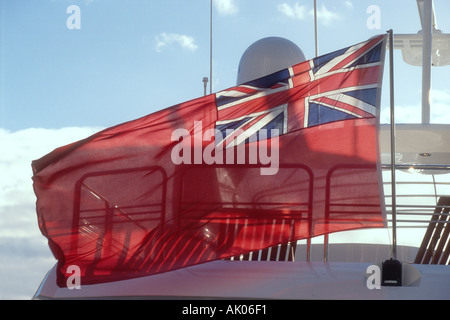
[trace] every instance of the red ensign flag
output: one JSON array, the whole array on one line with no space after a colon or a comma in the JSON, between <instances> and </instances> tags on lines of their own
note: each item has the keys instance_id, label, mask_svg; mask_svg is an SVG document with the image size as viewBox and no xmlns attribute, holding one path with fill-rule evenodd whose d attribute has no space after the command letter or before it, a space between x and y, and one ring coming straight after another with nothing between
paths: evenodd
<instances>
[{"instance_id":1,"label":"red ensign flag","mask_svg":"<svg viewBox=\"0 0 450 320\"><path fill-rule=\"evenodd\" d=\"M378 36L359 44L307 61L246 84L193 100L99 132L85 139L57 149L32 163L39 226L58 262L58 286L66 286L66 271L69 265L76 265L81 269L81 284L92 284L149 275L218 259L222 259L281 244L337 231L384 226L383 200L378 159L378 138L379 105L386 36Z\"/></svg>"}]
</instances>

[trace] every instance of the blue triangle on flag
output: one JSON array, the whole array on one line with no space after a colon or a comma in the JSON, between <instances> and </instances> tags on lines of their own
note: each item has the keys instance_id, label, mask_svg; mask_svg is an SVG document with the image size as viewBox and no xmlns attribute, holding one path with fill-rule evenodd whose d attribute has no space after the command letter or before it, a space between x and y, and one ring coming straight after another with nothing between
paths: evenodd
<instances>
[{"instance_id":1,"label":"blue triangle on flag","mask_svg":"<svg viewBox=\"0 0 450 320\"><path fill-rule=\"evenodd\" d=\"M353 90L355 91L344 92L345 95L351 96L357 99L365 102L373 106L377 105L376 104L377 96L377 88L368 88L370 89Z\"/></svg>"},{"instance_id":2,"label":"blue triangle on flag","mask_svg":"<svg viewBox=\"0 0 450 320\"><path fill-rule=\"evenodd\" d=\"M344 48L334 52L317 57L313 59L314 66L313 71L315 73L323 66L330 61L335 58L338 57L343 54L348 50L348 48Z\"/></svg>"},{"instance_id":3,"label":"blue triangle on flag","mask_svg":"<svg viewBox=\"0 0 450 320\"><path fill-rule=\"evenodd\" d=\"M242 126L244 124L250 120L251 120L251 117L248 117L235 121L220 125L217 125L216 128L217 129L220 131L221 131L223 137L225 137L227 133L227 130L235 131L236 130Z\"/></svg>"},{"instance_id":4,"label":"blue triangle on flag","mask_svg":"<svg viewBox=\"0 0 450 320\"><path fill-rule=\"evenodd\" d=\"M322 105L314 103L309 103L308 126L314 126L327 123L344 120L358 118L353 115Z\"/></svg>"},{"instance_id":5,"label":"blue triangle on flag","mask_svg":"<svg viewBox=\"0 0 450 320\"><path fill-rule=\"evenodd\" d=\"M347 67L353 67L366 64L379 62L381 58L381 54L382 50L381 49L382 44L381 42L378 44L359 58L352 64Z\"/></svg>"}]
</instances>

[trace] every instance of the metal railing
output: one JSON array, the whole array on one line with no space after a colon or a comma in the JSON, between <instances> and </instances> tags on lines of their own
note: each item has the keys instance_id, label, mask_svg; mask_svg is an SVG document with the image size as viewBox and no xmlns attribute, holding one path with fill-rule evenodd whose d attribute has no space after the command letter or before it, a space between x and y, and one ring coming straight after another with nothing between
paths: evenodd
<instances>
[{"instance_id":1,"label":"metal railing","mask_svg":"<svg viewBox=\"0 0 450 320\"><path fill-rule=\"evenodd\" d=\"M383 183L385 194L388 227L399 229L416 229L413 236L421 242L414 263L449 264L450 242L450 165L426 165L414 166L398 165L395 184L395 202L390 192L392 184L386 171L383 177ZM395 211L395 217L391 214ZM402 239L398 238L400 244Z\"/></svg>"},{"instance_id":2,"label":"metal railing","mask_svg":"<svg viewBox=\"0 0 450 320\"><path fill-rule=\"evenodd\" d=\"M396 192L396 207L398 228L426 228L437 206L439 198L450 196L450 173L450 166L406 166L402 165L397 167L397 171ZM385 195L386 207L386 212L388 215L388 223L392 223L392 195L389 191L391 190L391 183L388 174L383 174L383 183ZM418 170L433 170L434 174L426 174L414 173ZM442 175L436 175L442 171Z\"/></svg>"},{"instance_id":3,"label":"metal railing","mask_svg":"<svg viewBox=\"0 0 450 320\"><path fill-rule=\"evenodd\" d=\"M382 179L385 202L387 229L390 238L390 247L398 246L411 247L411 242L415 243L412 247L417 247L418 251L414 263L449 264L450 244L450 165L396 165L395 175L391 175L391 165L382 165ZM324 240L324 251L323 260L328 261L329 244L328 236ZM392 188L391 177L395 177L395 188ZM307 249L306 261L309 261L309 248ZM359 239L353 239L353 241L359 242ZM393 192L395 196L395 201L393 201ZM393 239L395 234L397 239ZM396 236L398 231L400 235Z\"/></svg>"}]
</instances>

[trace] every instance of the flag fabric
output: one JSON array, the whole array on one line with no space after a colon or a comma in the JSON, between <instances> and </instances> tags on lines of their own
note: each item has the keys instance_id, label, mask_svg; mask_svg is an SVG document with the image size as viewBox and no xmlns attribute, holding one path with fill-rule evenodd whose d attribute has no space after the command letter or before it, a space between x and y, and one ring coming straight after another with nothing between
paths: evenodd
<instances>
[{"instance_id":1,"label":"flag fabric","mask_svg":"<svg viewBox=\"0 0 450 320\"><path fill-rule=\"evenodd\" d=\"M106 129L85 139L57 149L32 163L37 215L40 228L58 262L57 284L64 287L69 276L68 267L74 264L80 268L82 285L120 280L154 274L219 259L223 259L276 245L340 231L384 226L383 200L378 159L378 138L379 105L386 36L377 36L359 44L304 62L254 81L174 106L135 120Z\"/></svg>"}]
</instances>

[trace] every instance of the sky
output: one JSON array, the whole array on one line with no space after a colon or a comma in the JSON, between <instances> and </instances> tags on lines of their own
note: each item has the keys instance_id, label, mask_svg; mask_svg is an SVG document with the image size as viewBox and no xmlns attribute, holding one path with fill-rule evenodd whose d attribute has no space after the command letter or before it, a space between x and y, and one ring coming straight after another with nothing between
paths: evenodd
<instances>
[{"instance_id":1,"label":"sky","mask_svg":"<svg viewBox=\"0 0 450 320\"><path fill-rule=\"evenodd\" d=\"M0 146L2 151L0 155L0 299L28 299L32 297L45 274L55 262L37 225L31 178L31 162L58 147L86 137L104 128L138 118L156 111L203 95L203 77L210 76L210 0L168 0L164 1L130 0L0 0ZM253 42L268 36L279 36L290 40L300 47L308 59L315 56L313 0L213 0L212 91L216 92L235 85L239 61L243 53ZM415 33L421 29L416 0L317 0L318 16L318 50L321 55L360 42L391 29L396 33ZM397 122L420 123L421 83L421 69L403 63L400 51L395 51L395 94ZM432 68L431 123L450 123L450 66ZM450 0L434 0L437 26L443 32L450 32ZM389 102L388 74L385 68L381 121L389 122ZM380 11L375 17L373 7Z\"/></svg>"}]
</instances>

